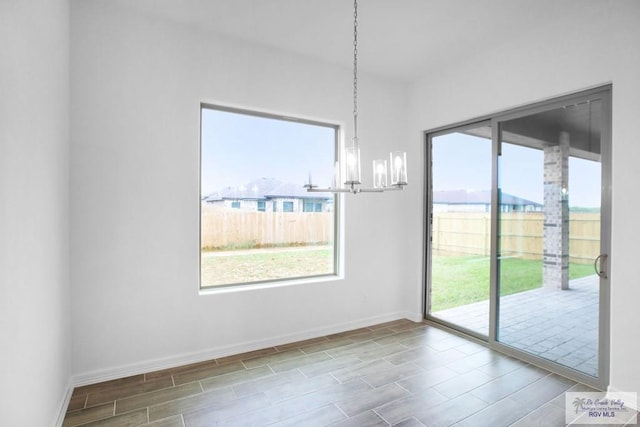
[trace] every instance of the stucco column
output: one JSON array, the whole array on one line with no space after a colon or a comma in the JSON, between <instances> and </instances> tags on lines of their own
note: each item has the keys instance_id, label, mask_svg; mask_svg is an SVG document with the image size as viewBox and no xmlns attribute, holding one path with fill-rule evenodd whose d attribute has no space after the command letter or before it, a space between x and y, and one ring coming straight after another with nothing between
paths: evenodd
<instances>
[{"instance_id":1,"label":"stucco column","mask_svg":"<svg viewBox=\"0 0 640 427\"><path fill-rule=\"evenodd\" d=\"M558 144L551 145L544 148L544 208L543 245L544 249L543 262L543 284L546 289L569 289L568 271L569 267L569 220L568 197L568 180L569 134L561 131Z\"/></svg>"}]
</instances>

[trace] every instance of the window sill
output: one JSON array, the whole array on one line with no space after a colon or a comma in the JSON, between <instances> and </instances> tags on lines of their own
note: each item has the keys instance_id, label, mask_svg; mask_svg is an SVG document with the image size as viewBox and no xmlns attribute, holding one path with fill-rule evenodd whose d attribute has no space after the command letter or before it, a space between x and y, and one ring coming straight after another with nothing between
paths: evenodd
<instances>
[{"instance_id":1,"label":"window sill","mask_svg":"<svg viewBox=\"0 0 640 427\"><path fill-rule=\"evenodd\" d=\"M222 285L204 288L199 288L199 295L212 295L260 290L274 288L278 288L292 286L340 281L345 278L341 275L329 275L325 276L320 276L296 279L292 279L263 282L256 282L244 284L228 285Z\"/></svg>"}]
</instances>

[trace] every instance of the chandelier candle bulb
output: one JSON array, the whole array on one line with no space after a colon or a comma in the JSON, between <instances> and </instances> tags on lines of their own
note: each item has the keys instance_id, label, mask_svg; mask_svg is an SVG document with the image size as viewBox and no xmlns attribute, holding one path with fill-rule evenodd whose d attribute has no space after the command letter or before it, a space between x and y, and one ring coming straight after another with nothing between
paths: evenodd
<instances>
[{"instance_id":1,"label":"chandelier candle bulb","mask_svg":"<svg viewBox=\"0 0 640 427\"><path fill-rule=\"evenodd\" d=\"M349 185L362 183L361 182L360 152L358 147L349 147L345 149L346 165L346 177L345 184Z\"/></svg>"},{"instance_id":2,"label":"chandelier candle bulb","mask_svg":"<svg viewBox=\"0 0 640 427\"><path fill-rule=\"evenodd\" d=\"M373 161L373 175L374 188L383 188L387 187L387 164L386 160L380 159Z\"/></svg>"},{"instance_id":3,"label":"chandelier candle bulb","mask_svg":"<svg viewBox=\"0 0 640 427\"><path fill-rule=\"evenodd\" d=\"M396 151L390 152L391 172L391 185L402 186L406 185L407 183L406 152Z\"/></svg>"}]
</instances>

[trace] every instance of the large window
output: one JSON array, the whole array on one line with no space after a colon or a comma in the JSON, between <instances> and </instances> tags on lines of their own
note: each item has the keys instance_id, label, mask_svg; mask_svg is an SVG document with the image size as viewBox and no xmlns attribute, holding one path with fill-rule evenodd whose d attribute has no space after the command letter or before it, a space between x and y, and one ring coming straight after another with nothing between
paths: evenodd
<instances>
[{"instance_id":1,"label":"large window","mask_svg":"<svg viewBox=\"0 0 640 427\"><path fill-rule=\"evenodd\" d=\"M333 275L337 272L336 225L338 199L331 193L307 193L303 186L311 177L314 184L327 187L331 185L336 157L338 127L333 125L209 105L201 105L201 178L200 287L205 288Z\"/></svg>"}]
</instances>

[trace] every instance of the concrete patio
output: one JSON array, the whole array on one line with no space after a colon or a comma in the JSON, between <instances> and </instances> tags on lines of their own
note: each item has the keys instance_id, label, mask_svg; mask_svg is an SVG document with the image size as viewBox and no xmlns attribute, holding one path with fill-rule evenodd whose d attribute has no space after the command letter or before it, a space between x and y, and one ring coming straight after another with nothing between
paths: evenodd
<instances>
[{"instance_id":1,"label":"concrete patio","mask_svg":"<svg viewBox=\"0 0 640 427\"><path fill-rule=\"evenodd\" d=\"M505 344L561 364L593 376L597 376L598 364L598 304L599 298L598 277L594 275L578 279L570 280L570 290L550 290L541 288L505 296L500 299L499 333L498 340ZM489 329L489 300L432 313L433 317L447 321L484 335L488 335Z\"/></svg>"}]
</instances>

